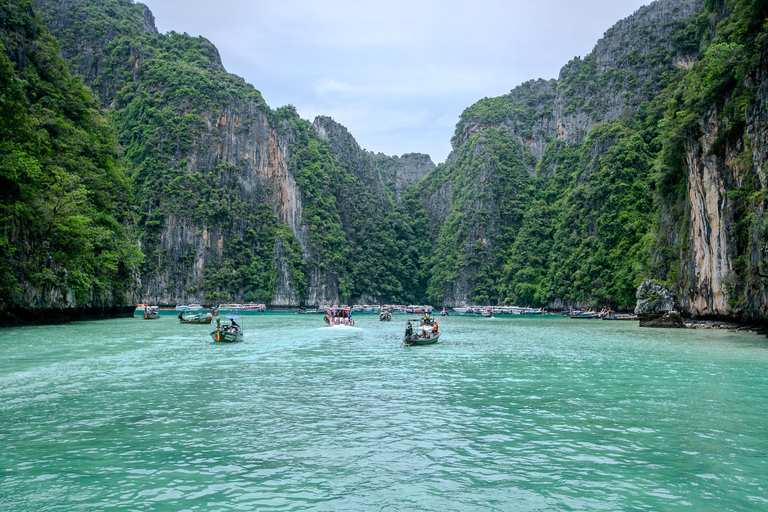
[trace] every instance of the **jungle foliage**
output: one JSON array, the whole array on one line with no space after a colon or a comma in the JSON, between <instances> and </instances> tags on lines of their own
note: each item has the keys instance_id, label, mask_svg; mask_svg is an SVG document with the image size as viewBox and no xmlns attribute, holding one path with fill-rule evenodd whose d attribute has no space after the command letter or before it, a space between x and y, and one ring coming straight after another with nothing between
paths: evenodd
<instances>
[{"instance_id":1,"label":"jungle foliage","mask_svg":"<svg viewBox=\"0 0 768 512\"><path fill-rule=\"evenodd\" d=\"M95 306L122 303L134 284L133 270L141 259L135 247L134 220L131 214L132 188L117 153L114 132L109 119L102 114L90 91L79 80L72 78L60 54L58 44L34 13L30 1L0 3L0 311L15 304L13 297L29 289L37 290L33 307L45 307L51 294L71 293L78 304Z\"/></svg>"},{"instance_id":2,"label":"jungle foliage","mask_svg":"<svg viewBox=\"0 0 768 512\"><path fill-rule=\"evenodd\" d=\"M739 164L746 169L747 184L729 194L735 205L740 254L747 255L749 244L756 244L756 234L765 231L764 206L766 198L754 173L750 177L751 154L744 130L745 111L754 100L755 88L748 79L766 48L766 2L761 0L734 0L726 2L710 1L703 13L670 26L671 44L645 54L632 51L618 57L617 68L598 71L594 53L565 65L558 82L527 82L504 97L483 99L465 111L456 129L454 160L436 170L435 177L450 176L454 204L439 241L430 279L430 299L439 302L450 296L456 286L470 290L470 297L479 302L540 306L559 300L565 304L634 305L636 288L649 276L677 286L681 279L681 265L690 259L687 244L685 143L701 136L701 120L714 108L718 114L720 145L746 146ZM542 157L531 162L524 143L542 130L557 100L563 116L591 116L594 124L582 141L549 140ZM628 105L638 105L611 122L602 121L606 106L599 91L607 89L622 92ZM768 262L752 263L742 256L732 286L743 291ZM637 75L652 70L656 73L647 88L638 88ZM698 60L690 69L677 69L671 64L679 58ZM514 180L514 194L494 192L504 180ZM519 200L520 209L510 209L495 196ZM508 165L498 166L512 151L516 156ZM524 165L534 172L526 180L522 171ZM485 143L503 137L501 145Z\"/></svg>"}]
</instances>

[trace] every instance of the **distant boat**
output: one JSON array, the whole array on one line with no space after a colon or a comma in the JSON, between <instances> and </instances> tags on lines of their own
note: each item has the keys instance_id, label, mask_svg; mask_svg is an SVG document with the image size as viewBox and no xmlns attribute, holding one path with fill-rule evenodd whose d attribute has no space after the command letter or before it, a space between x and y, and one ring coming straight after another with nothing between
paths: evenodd
<instances>
[{"instance_id":1,"label":"distant boat","mask_svg":"<svg viewBox=\"0 0 768 512\"><path fill-rule=\"evenodd\" d=\"M473 312L471 307L457 307L459 308L453 307L455 308L452 308L456 313L461 314L465 314Z\"/></svg>"},{"instance_id":2,"label":"distant boat","mask_svg":"<svg viewBox=\"0 0 768 512\"><path fill-rule=\"evenodd\" d=\"M157 306L146 306L143 312L143 317L145 320L158 319L160 318L160 314L159 314Z\"/></svg>"},{"instance_id":3,"label":"distant boat","mask_svg":"<svg viewBox=\"0 0 768 512\"><path fill-rule=\"evenodd\" d=\"M449 316L449 313L446 308L443 308L441 312L441 316Z\"/></svg>"},{"instance_id":4,"label":"distant boat","mask_svg":"<svg viewBox=\"0 0 768 512\"><path fill-rule=\"evenodd\" d=\"M176 305L174 309L177 311L198 311L202 310L202 305L195 303L187 304L189 303L180 303Z\"/></svg>"},{"instance_id":5,"label":"distant boat","mask_svg":"<svg viewBox=\"0 0 768 512\"><path fill-rule=\"evenodd\" d=\"M638 316L633 314L618 314L612 311L609 312L609 313L602 317L602 320L615 321L630 321L639 320Z\"/></svg>"},{"instance_id":6,"label":"distant boat","mask_svg":"<svg viewBox=\"0 0 768 512\"><path fill-rule=\"evenodd\" d=\"M340 325L349 326L354 326L354 321L352 318L352 310L348 307L340 307L336 308L332 307L326 309L326 314L324 318L325 322L331 326L336 326Z\"/></svg>"},{"instance_id":7,"label":"distant boat","mask_svg":"<svg viewBox=\"0 0 768 512\"><path fill-rule=\"evenodd\" d=\"M391 321L392 317L392 313L386 310L382 310L379 315L380 322L381 321Z\"/></svg>"},{"instance_id":8,"label":"distant boat","mask_svg":"<svg viewBox=\"0 0 768 512\"><path fill-rule=\"evenodd\" d=\"M191 315L185 315L181 311L178 316L180 323L185 324L211 324L214 317L214 315L210 312L206 315L199 313Z\"/></svg>"},{"instance_id":9,"label":"distant boat","mask_svg":"<svg viewBox=\"0 0 768 512\"><path fill-rule=\"evenodd\" d=\"M231 315L226 317L226 319L230 320L230 324L222 326L219 319L217 317L217 322L216 329L209 334L215 342L238 342L243 340L244 336L243 329L234 321L240 317L237 315Z\"/></svg>"},{"instance_id":10,"label":"distant boat","mask_svg":"<svg viewBox=\"0 0 768 512\"><path fill-rule=\"evenodd\" d=\"M246 304L242 305L242 311L255 311L262 312L266 310L266 305L264 304L256 304L250 303L252 304Z\"/></svg>"},{"instance_id":11,"label":"distant boat","mask_svg":"<svg viewBox=\"0 0 768 512\"><path fill-rule=\"evenodd\" d=\"M568 316L572 319L596 319L601 317L600 314L592 310L586 311L571 311Z\"/></svg>"},{"instance_id":12,"label":"distant boat","mask_svg":"<svg viewBox=\"0 0 768 512\"><path fill-rule=\"evenodd\" d=\"M301 308L295 312L298 314L322 314L326 313L326 309L324 308Z\"/></svg>"},{"instance_id":13,"label":"distant boat","mask_svg":"<svg viewBox=\"0 0 768 512\"><path fill-rule=\"evenodd\" d=\"M221 312L238 312L242 311L244 305L240 304L233 303L231 304L220 304L216 309Z\"/></svg>"}]
</instances>

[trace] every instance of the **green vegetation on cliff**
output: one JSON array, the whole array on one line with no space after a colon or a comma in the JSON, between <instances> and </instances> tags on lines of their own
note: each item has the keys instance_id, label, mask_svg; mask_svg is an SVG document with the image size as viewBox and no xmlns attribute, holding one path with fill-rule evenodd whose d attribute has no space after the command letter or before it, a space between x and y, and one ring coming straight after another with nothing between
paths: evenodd
<instances>
[{"instance_id":1,"label":"green vegetation on cliff","mask_svg":"<svg viewBox=\"0 0 768 512\"><path fill-rule=\"evenodd\" d=\"M101 114L89 90L71 76L59 52L58 44L34 14L29 0L0 4L0 162L0 311L21 302L13 298L26 294L28 307L41 308L59 305L56 297L69 296L68 301L81 307L123 304L134 286L134 270L140 258L135 246L130 205L132 188L117 155L114 132L108 119Z\"/></svg>"},{"instance_id":2,"label":"green vegetation on cliff","mask_svg":"<svg viewBox=\"0 0 768 512\"><path fill-rule=\"evenodd\" d=\"M669 93L666 112L662 121L662 149L658 162L659 235L654 254L653 276L687 294L696 271L690 263L696 257L690 244L690 223L689 198L686 193L688 166L684 159L687 150L701 141L708 141L706 157L724 169L721 185L723 216L728 223L727 238L733 260L733 268L725 284L729 305L735 314L750 317L765 315L765 269L768 265L765 248L768 237L768 224L765 213L768 196L765 189L764 171L756 166L752 146L753 141L760 138L758 132L751 139L747 123L748 113L758 109L755 104L759 84L754 83L760 72L764 74L768 52L768 2L764 0L707 0L708 18L717 35L712 39L704 37L705 43L701 59ZM758 120L757 132L765 130ZM703 36L709 35L712 30L703 30Z\"/></svg>"},{"instance_id":3,"label":"green vegetation on cliff","mask_svg":"<svg viewBox=\"0 0 768 512\"><path fill-rule=\"evenodd\" d=\"M272 301L281 276L278 267L287 262L290 286L300 301L308 298L311 275L320 275L321 284L337 288L339 298L345 302L365 296L384 301L423 301L424 272L421 268L423 231L413 228L419 213L396 206L391 193L374 189L373 169L363 172L341 156L334 156L329 146L291 106L271 111L257 90L223 69L216 48L206 40L172 32L166 35L156 33L146 8L129 0L88 1L65 4L55 0L37 0L37 5L62 42L68 60L100 95L104 106L110 108L135 189L135 207L139 213L142 249L146 257L140 273L145 284L165 282L164 288L153 288L154 296L202 296L206 302ZM276 193L293 177L301 202L301 226L288 226L279 221L288 205L274 201ZM89 52L97 40L104 45L96 52ZM285 150L285 169L280 155Z\"/></svg>"}]
</instances>

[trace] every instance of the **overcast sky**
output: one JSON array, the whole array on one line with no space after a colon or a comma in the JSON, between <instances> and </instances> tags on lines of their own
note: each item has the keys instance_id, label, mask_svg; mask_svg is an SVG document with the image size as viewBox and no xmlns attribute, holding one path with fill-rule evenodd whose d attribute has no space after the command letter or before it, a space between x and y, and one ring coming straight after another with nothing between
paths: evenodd
<instances>
[{"instance_id":1,"label":"overcast sky","mask_svg":"<svg viewBox=\"0 0 768 512\"><path fill-rule=\"evenodd\" d=\"M443 162L450 151L450 140L461 112L482 98L502 95L529 79L558 77L560 68L575 56L586 56L607 29L651 0L270 0L144 0L154 13L160 33L172 31L204 36L217 46L226 69L256 86L272 109L292 103L302 117L311 120L318 115L327 115L348 128L362 148L391 155L419 152L429 154L436 163Z\"/></svg>"}]
</instances>

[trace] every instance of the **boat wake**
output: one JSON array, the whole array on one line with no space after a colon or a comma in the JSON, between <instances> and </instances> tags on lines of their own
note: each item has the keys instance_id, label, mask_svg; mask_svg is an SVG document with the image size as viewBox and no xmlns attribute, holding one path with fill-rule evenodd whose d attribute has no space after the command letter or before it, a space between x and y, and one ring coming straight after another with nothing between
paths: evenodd
<instances>
[{"instance_id":1,"label":"boat wake","mask_svg":"<svg viewBox=\"0 0 768 512\"><path fill-rule=\"evenodd\" d=\"M325 330L329 330L350 331L363 331L363 329L359 327L343 325L335 325L331 326L326 326L319 329Z\"/></svg>"}]
</instances>

